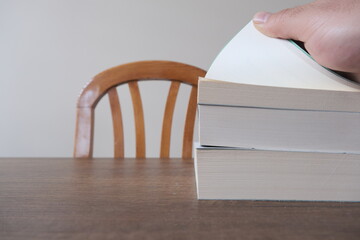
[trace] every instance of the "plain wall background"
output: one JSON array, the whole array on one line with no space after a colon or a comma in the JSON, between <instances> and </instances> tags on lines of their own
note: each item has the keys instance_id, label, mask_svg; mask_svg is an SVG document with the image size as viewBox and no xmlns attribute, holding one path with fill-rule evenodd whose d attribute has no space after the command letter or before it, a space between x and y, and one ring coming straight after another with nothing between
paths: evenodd
<instances>
[{"instance_id":1,"label":"plain wall background","mask_svg":"<svg viewBox=\"0 0 360 240\"><path fill-rule=\"evenodd\" d=\"M128 62L142 60L170 60L183 62L200 67L206 70L222 48L252 17L259 10L275 11L309 2L304 0L255 0L249 1L233 0L55 0L0 0L0 157L68 157L72 156L75 122L75 104L82 87L96 74L108 68ZM156 82L154 85L146 83L140 85L145 111L148 156L157 156L159 151L160 129L164 103L168 87L167 83ZM94 156L112 157L112 129L107 98L99 103L96 113ZM130 96L126 88L120 87L119 92L123 110L126 143L125 150L127 156L134 156L134 139ZM184 114L189 88L182 86L176 108L176 113L174 121L171 156L180 156L180 150L174 150L181 142L183 123L183 117L179 119L178 115Z\"/></svg>"}]
</instances>

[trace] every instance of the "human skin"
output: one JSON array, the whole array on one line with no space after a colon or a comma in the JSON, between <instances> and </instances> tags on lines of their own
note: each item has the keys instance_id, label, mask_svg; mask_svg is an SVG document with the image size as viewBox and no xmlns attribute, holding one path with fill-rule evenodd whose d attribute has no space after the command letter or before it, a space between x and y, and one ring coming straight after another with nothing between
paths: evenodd
<instances>
[{"instance_id":1,"label":"human skin","mask_svg":"<svg viewBox=\"0 0 360 240\"><path fill-rule=\"evenodd\" d=\"M347 77L360 83L360 0L317 0L317 1L304 5L283 10L273 14L266 12L259 12L254 16L253 21L256 28L265 35L276 38L299 40L303 42L307 51L318 63L328 68L341 72L345 72Z\"/></svg>"}]
</instances>

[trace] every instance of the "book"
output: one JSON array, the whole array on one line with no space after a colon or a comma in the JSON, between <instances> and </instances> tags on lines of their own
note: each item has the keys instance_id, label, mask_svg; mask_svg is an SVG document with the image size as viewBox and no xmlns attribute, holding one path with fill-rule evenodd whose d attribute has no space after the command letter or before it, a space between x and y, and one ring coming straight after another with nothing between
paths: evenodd
<instances>
[{"instance_id":1,"label":"book","mask_svg":"<svg viewBox=\"0 0 360 240\"><path fill-rule=\"evenodd\" d=\"M220 81L211 79L204 77L206 78L199 77L198 96L198 104L202 105L225 106L251 107L268 108L288 109L311 110L333 111L348 112L360 112L360 98L360 92L354 91L343 91L327 90L309 89L282 87L245 84L232 82Z\"/></svg>"},{"instance_id":2,"label":"book","mask_svg":"<svg viewBox=\"0 0 360 240\"><path fill-rule=\"evenodd\" d=\"M309 54L292 41L267 37L258 31L250 21L228 44L227 44L214 60L205 77L209 79L246 84L291 88L310 89L360 92L359 85L323 67L313 60Z\"/></svg>"},{"instance_id":3,"label":"book","mask_svg":"<svg viewBox=\"0 0 360 240\"><path fill-rule=\"evenodd\" d=\"M227 45L216 58L204 78L200 78L198 90L199 130L199 140L201 145L214 146L241 147L270 150L309 151L342 153L340 152L360 153L360 103L360 89L359 85L319 65L304 51L291 41L270 38L258 32L250 22Z\"/></svg>"},{"instance_id":4,"label":"book","mask_svg":"<svg viewBox=\"0 0 360 240\"><path fill-rule=\"evenodd\" d=\"M289 110L265 108L243 107L215 106L199 105L199 140L201 145L210 146L240 147L273 150L280 149L284 150L330 152L339 153L345 152L350 153L360 153L360 113L356 112L318 111Z\"/></svg>"},{"instance_id":5,"label":"book","mask_svg":"<svg viewBox=\"0 0 360 240\"><path fill-rule=\"evenodd\" d=\"M360 154L354 154L326 153L315 152L275 151L252 149L207 147L203 147L198 145L195 150L195 172L196 178L198 199L251 200L280 200L313 201L360 201Z\"/></svg>"}]
</instances>

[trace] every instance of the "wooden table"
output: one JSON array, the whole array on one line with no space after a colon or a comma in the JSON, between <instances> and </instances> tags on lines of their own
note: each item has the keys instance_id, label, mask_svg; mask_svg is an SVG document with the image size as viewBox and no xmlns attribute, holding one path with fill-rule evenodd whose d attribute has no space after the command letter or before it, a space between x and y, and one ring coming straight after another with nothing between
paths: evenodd
<instances>
[{"instance_id":1,"label":"wooden table","mask_svg":"<svg viewBox=\"0 0 360 240\"><path fill-rule=\"evenodd\" d=\"M239 201L197 201L193 165L192 161L179 159L162 160L158 159L103 159L85 160L45 158L41 159L0 159L0 239L302 239L360 239L360 203L310 202Z\"/></svg>"}]
</instances>

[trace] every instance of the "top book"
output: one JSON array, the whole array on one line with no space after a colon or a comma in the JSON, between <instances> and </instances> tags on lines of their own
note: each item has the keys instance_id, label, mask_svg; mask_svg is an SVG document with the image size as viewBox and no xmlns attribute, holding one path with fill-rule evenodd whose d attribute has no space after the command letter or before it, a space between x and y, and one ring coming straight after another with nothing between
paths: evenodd
<instances>
[{"instance_id":1,"label":"top book","mask_svg":"<svg viewBox=\"0 0 360 240\"><path fill-rule=\"evenodd\" d=\"M360 85L343 77L332 71L323 67L313 60L309 54L292 41L267 37L258 31L251 21L226 45L213 62L204 79L200 79L198 100L198 104L217 105L225 105L259 107L314 110L345 111L360 112L360 89Z\"/></svg>"},{"instance_id":2,"label":"top book","mask_svg":"<svg viewBox=\"0 0 360 240\"><path fill-rule=\"evenodd\" d=\"M310 89L360 92L359 85L323 67L314 61L304 50L291 40L286 40L271 38L264 35L255 28L251 21L230 41L216 58L207 73L206 78L238 83L280 87Z\"/></svg>"}]
</instances>

